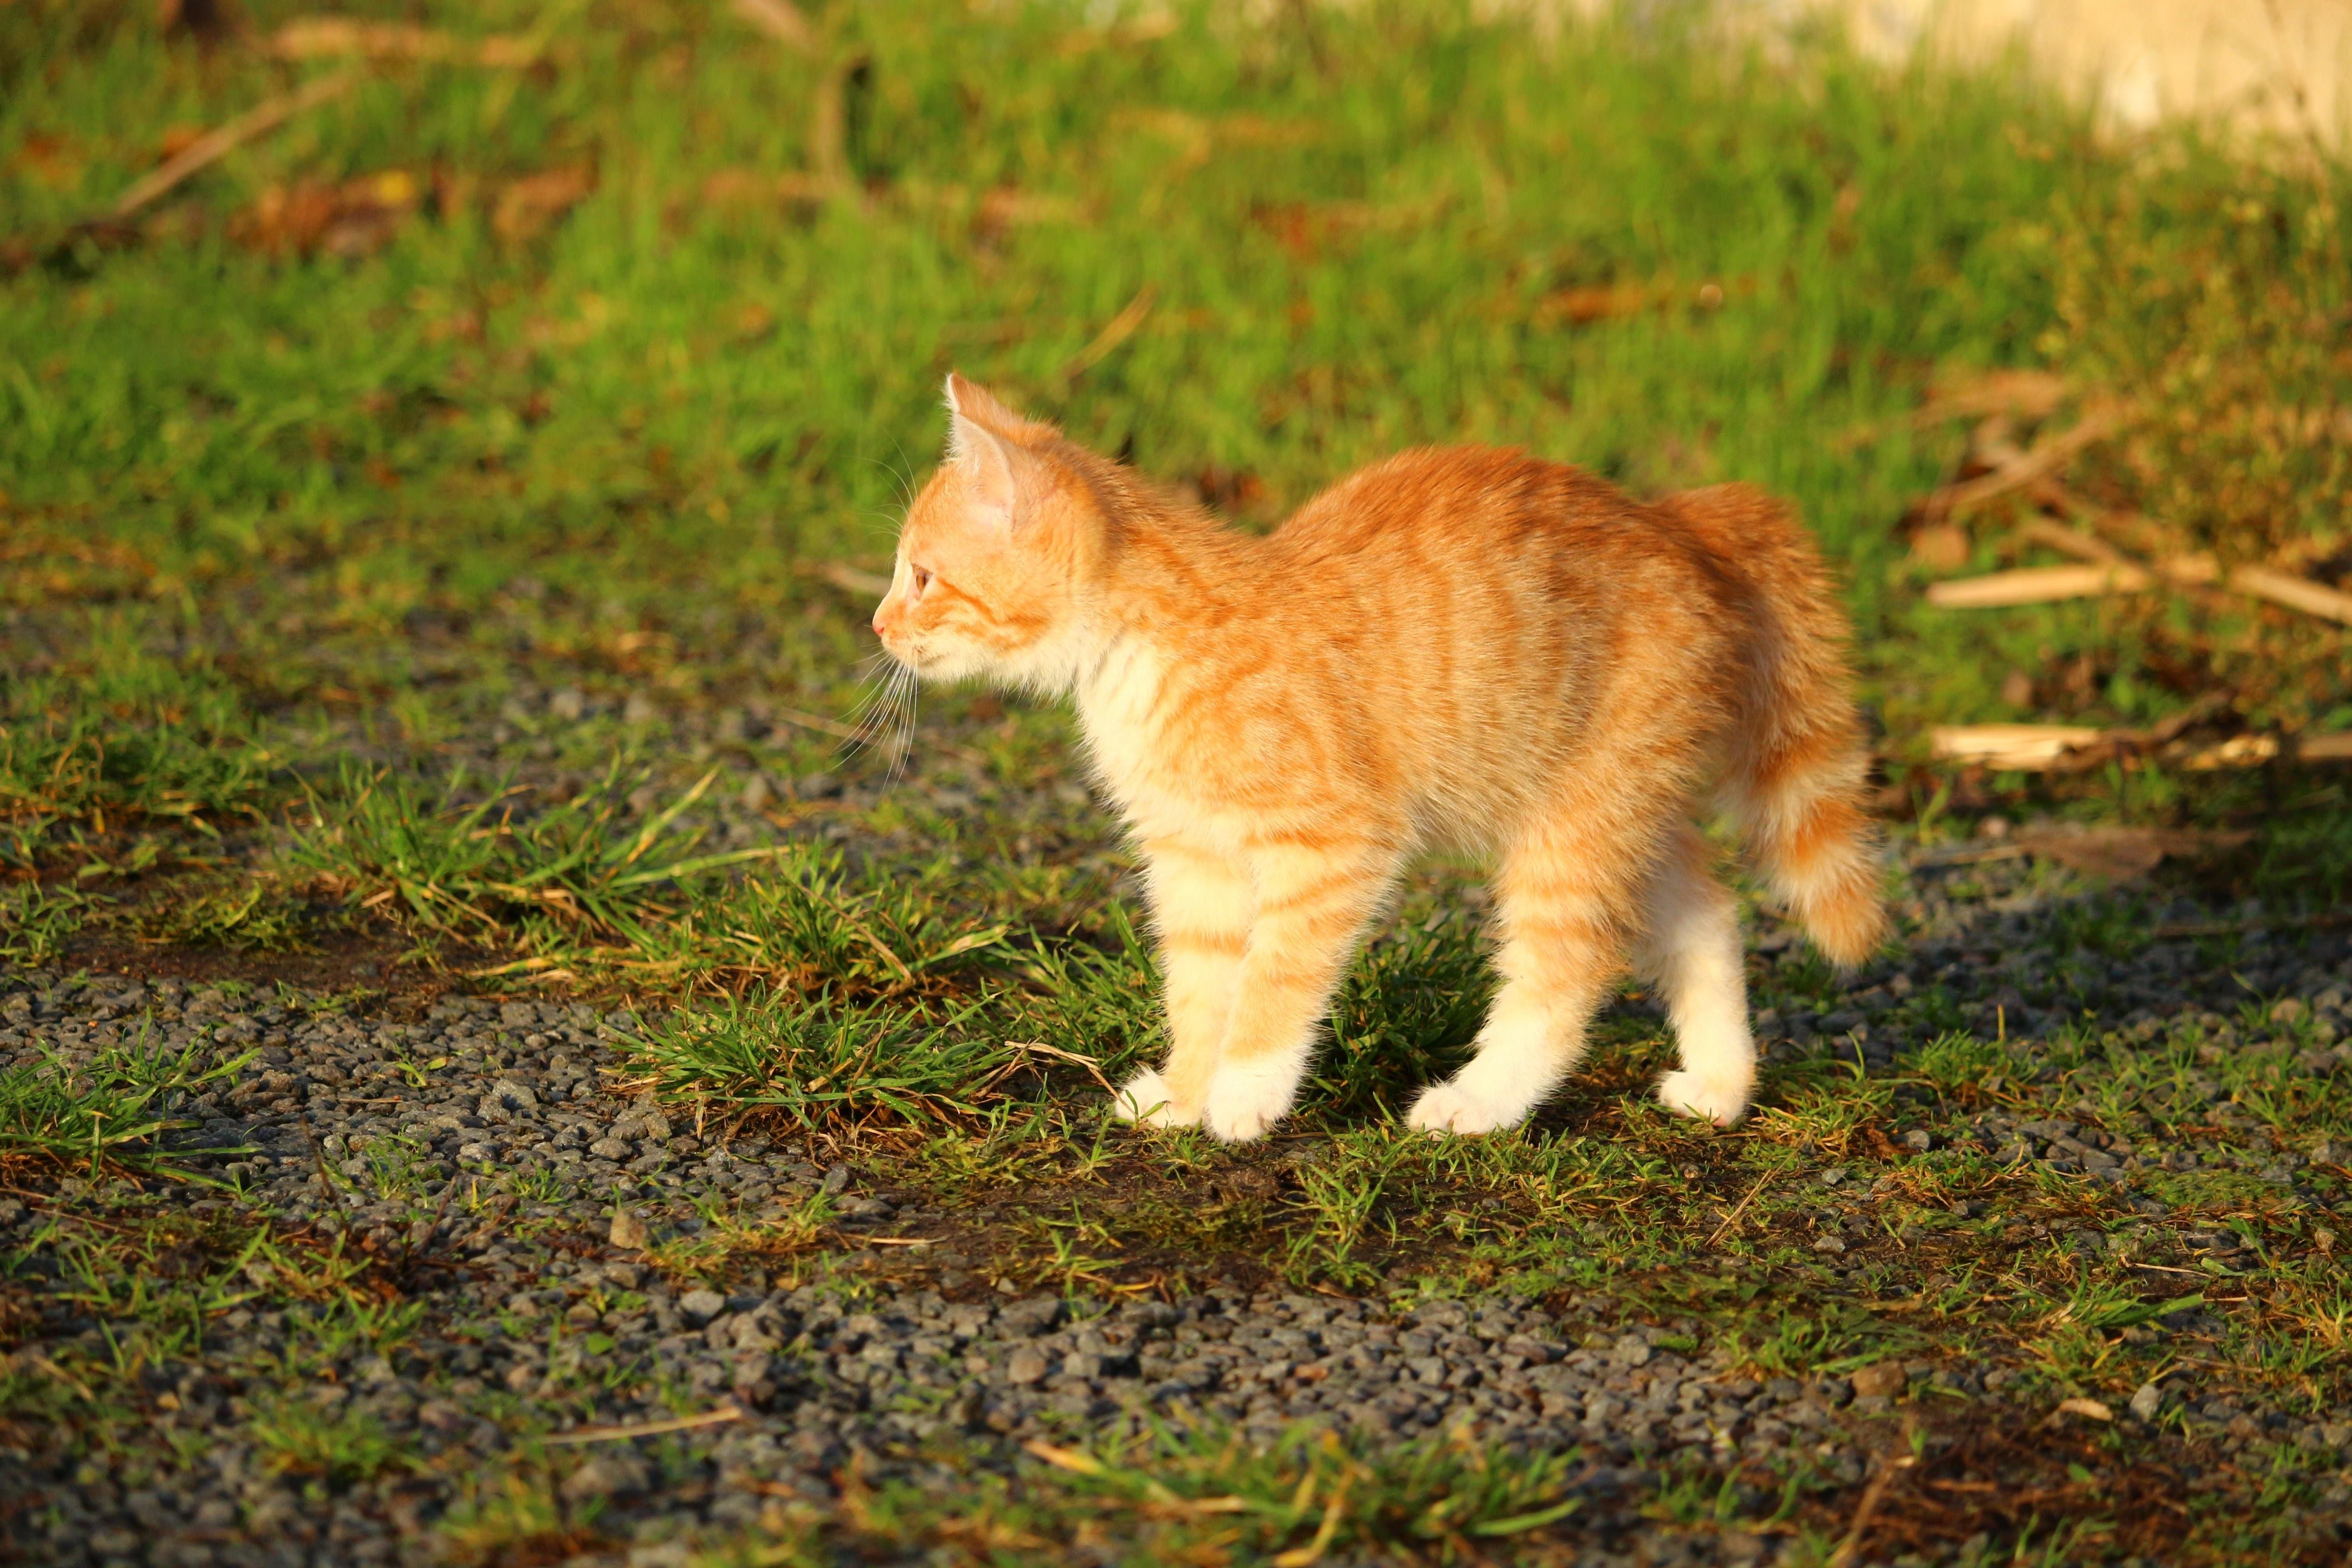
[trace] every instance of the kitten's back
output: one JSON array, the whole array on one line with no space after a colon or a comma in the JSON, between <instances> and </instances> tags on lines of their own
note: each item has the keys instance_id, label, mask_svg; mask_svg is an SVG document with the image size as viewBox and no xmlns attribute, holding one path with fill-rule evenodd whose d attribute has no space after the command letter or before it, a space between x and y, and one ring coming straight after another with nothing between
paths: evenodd
<instances>
[{"instance_id":1,"label":"kitten's back","mask_svg":"<svg viewBox=\"0 0 2352 1568\"><path fill-rule=\"evenodd\" d=\"M1412 796L1418 816L1456 837L1490 840L1566 788L1604 793L1615 771L1659 779L1693 798L1717 785L1762 871L1835 961L1859 963L1884 937L1872 828L1862 798L1869 758L1852 703L1844 652L1849 628L1826 568L1791 508L1751 485L1726 484L1641 503L1590 473L1500 448L1459 447L1411 450L1356 474L1307 504L1268 540L1265 560L1285 610L1286 670L1349 732L1351 752L1383 758L1391 788Z\"/></svg>"},{"instance_id":2,"label":"kitten's back","mask_svg":"<svg viewBox=\"0 0 2352 1568\"><path fill-rule=\"evenodd\" d=\"M1528 797L1594 743L1594 727L1640 725L1700 747L1730 720L1732 687L1723 679L1746 635L1756 596L1717 542L1673 508L1643 505L1591 474L1507 449L1457 447L1409 451L1358 473L1308 503L1268 540L1269 590L1283 603L1293 669L1383 730L1405 770L1457 799L1496 791L1496 806Z\"/></svg>"}]
</instances>

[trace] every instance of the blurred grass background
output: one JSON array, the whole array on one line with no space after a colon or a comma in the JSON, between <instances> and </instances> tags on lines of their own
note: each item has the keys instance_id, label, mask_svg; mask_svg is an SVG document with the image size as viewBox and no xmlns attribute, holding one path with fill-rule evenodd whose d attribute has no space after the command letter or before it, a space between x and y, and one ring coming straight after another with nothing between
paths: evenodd
<instances>
[{"instance_id":1,"label":"blurred grass background","mask_svg":"<svg viewBox=\"0 0 2352 1568\"><path fill-rule=\"evenodd\" d=\"M1258 527L1353 466L1411 442L1500 441L1595 468L1639 493L1744 478L1794 497L1846 577L1897 814L2000 804L2021 782L1962 780L1921 766L1928 722L2020 719L2141 726L2182 714L2290 732L2352 726L2342 627L2252 602L2155 595L1966 615L1922 605L1918 501L1957 471L1968 437L1950 395L2000 369L2054 373L2067 411L2127 399L2134 424L2077 461L2076 489L2217 555L2343 582L2352 310L2341 171L2303 152L2228 147L2183 127L2122 142L2009 75L1868 65L1827 36L1747 45L1663 19L1551 31L1433 1L1282 10L1246 23L1214 5L812 4L788 42L715 0L573 0L354 5L324 32L302 4L194 5L20 0L0 6L0 590L8 663L0 773L17 876L37 875L67 837L118 871L104 835L126 821L220 825L271 812L343 756L428 768L502 715L520 756L555 746L516 712L643 700L715 709L748 682L822 718L851 706L865 606L837 574L885 560L898 507L940 443L939 382L950 364ZM2198 782L2139 763L2051 787L2082 811L2136 818L2341 813L2340 785L2268 773ZM352 83L121 219L119 194L208 130L341 69ZM2038 560L2012 500L1968 521L1977 568ZM1002 765L1035 770L1057 737L1047 717Z\"/></svg>"}]
</instances>

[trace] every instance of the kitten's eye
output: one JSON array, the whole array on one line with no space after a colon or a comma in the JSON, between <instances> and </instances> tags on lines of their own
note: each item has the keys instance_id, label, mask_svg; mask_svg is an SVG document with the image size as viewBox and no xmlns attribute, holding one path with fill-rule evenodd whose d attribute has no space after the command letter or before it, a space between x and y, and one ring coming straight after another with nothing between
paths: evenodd
<instances>
[{"instance_id":1,"label":"kitten's eye","mask_svg":"<svg viewBox=\"0 0 2352 1568\"><path fill-rule=\"evenodd\" d=\"M932 579L932 574L926 569L915 565L912 569L913 595L919 597L927 588Z\"/></svg>"}]
</instances>

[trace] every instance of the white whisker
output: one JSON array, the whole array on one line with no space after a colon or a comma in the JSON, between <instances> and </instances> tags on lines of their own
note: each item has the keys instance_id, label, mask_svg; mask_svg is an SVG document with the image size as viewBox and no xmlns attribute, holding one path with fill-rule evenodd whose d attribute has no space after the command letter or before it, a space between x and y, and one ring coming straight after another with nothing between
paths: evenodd
<instances>
[{"instance_id":1,"label":"white whisker","mask_svg":"<svg viewBox=\"0 0 2352 1568\"><path fill-rule=\"evenodd\" d=\"M895 742L889 777L893 782L904 773L910 755L918 699L918 685L912 671L908 669L904 686L904 697L898 730Z\"/></svg>"},{"instance_id":2,"label":"white whisker","mask_svg":"<svg viewBox=\"0 0 2352 1568\"><path fill-rule=\"evenodd\" d=\"M864 700L848 720L854 733L842 742L844 754L869 749L882 752L887 755L886 782L894 782L903 774L911 750L918 683L914 671L893 661L877 682L870 683Z\"/></svg>"},{"instance_id":3,"label":"white whisker","mask_svg":"<svg viewBox=\"0 0 2352 1568\"><path fill-rule=\"evenodd\" d=\"M842 747L845 752L876 748L887 753L886 782L895 782L905 773L911 752L916 714L918 679L913 670L889 658L886 650L877 668L870 659L866 668L878 669L878 679L869 678L861 703L846 722L853 732ZM862 516L879 534L887 531L894 542L916 498L915 474L902 447L894 463L866 459L891 475L900 496L900 508L896 515L866 510Z\"/></svg>"},{"instance_id":4,"label":"white whisker","mask_svg":"<svg viewBox=\"0 0 2352 1568\"><path fill-rule=\"evenodd\" d=\"M877 737L887 729L900 677L908 673L893 660L886 668L877 670L864 681L864 695L845 721L854 732L844 739L840 750L845 754L874 744Z\"/></svg>"}]
</instances>

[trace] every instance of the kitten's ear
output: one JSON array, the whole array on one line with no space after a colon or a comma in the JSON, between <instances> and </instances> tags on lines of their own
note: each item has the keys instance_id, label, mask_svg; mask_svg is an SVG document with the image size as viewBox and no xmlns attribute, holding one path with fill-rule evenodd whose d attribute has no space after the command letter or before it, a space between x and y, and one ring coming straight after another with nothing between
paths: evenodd
<instances>
[{"instance_id":1,"label":"kitten's ear","mask_svg":"<svg viewBox=\"0 0 2352 1568\"><path fill-rule=\"evenodd\" d=\"M1010 529L1024 493L1034 493L1039 459L1021 444L1032 431L1050 435L1050 427L1035 426L1009 412L986 391L952 372L947 379L947 401L951 415L948 458L965 471L973 514L997 526Z\"/></svg>"},{"instance_id":2,"label":"kitten's ear","mask_svg":"<svg viewBox=\"0 0 2352 1568\"><path fill-rule=\"evenodd\" d=\"M947 377L945 396L949 408L960 418L972 422L1017 445L1034 447L1049 441L1060 434L1055 426L1023 416L982 386L951 371Z\"/></svg>"}]
</instances>

